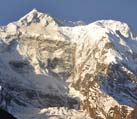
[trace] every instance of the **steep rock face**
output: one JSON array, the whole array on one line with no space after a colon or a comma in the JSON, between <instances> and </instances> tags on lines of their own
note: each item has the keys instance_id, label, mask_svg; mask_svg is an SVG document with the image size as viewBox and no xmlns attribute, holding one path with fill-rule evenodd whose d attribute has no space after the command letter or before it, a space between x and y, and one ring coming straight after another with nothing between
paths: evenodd
<instances>
[{"instance_id":1,"label":"steep rock face","mask_svg":"<svg viewBox=\"0 0 137 119\"><path fill-rule=\"evenodd\" d=\"M88 25L74 26L76 27L62 26L58 21L46 14L41 13L36 10L32 10L31 12L16 22L11 23L4 27L0 27L0 78L1 92L0 107L10 112L18 118L20 119L29 118L27 119L36 118L48 118L52 117L63 118L85 119L92 118L115 119L118 115L115 115L119 112L119 119L123 119L123 113L126 112L126 117L130 113L132 109L137 103L137 90L136 92L137 84L136 85L137 80L136 76L137 70L137 47L136 49L137 40L135 36L133 38L132 32L127 24L118 21L108 20L97 21Z\"/></svg>"},{"instance_id":2,"label":"steep rock face","mask_svg":"<svg viewBox=\"0 0 137 119\"><path fill-rule=\"evenodd\" d=\"M74 66L74 73L73 77L72 85L75 89L80 91L84 97L83 101L81 103L81 107L89 113L91 117L95 118L100 117L107 118L109 110L113 107L123 105L127 105L131 107L135 106L137 104L136 99L136 68L137 70L136 63L136 51L135 46L136 40L133 38L128 26L119 22L109 21L108 22L108 26L105 26L107 21L100 21L87 26L90 28L85 32L84 37L80 38L83 43L77 46L75 54ZM113 24L120 27L120 29L117 28L116 31L113 27L110 29L111 25L109 23ZM100 23L104 25L104 27L98 26Z\"/></svg>"}]
</instances>

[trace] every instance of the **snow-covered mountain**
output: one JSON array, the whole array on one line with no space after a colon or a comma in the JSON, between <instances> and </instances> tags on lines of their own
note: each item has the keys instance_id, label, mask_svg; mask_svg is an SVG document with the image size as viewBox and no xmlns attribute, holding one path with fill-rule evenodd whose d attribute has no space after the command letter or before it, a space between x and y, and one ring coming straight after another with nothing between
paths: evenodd
<instances>
[{"instance_id":1,"label":"snow-covered mountain","mask_svg":"<svg viewBox=\"0 0 137 119\"><path fill-rule=\"evenodd\" d=\"M133 107L137 105L137 41L137 37L133 35L133 33L128 25L122 22L111 20L102 20L86 25L80 22L70 26L64 22L57 20L47 14L41 13L35 9L17 21L10 23L6 26L1 26L0 29L0 107L8 111L18 119L60 119L128 119L132 118L132 113Z\"/></svg>"}]
</instances>

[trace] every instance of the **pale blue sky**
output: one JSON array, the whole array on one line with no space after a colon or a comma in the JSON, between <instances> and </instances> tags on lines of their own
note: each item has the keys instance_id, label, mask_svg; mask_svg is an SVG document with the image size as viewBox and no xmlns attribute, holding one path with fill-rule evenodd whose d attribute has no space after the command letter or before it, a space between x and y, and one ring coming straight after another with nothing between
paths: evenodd
<instances>
[{"instance_id":1,"label":"pale blue sky","mask_svg":"<svg viewBox=\"0 0 137 119\"><path fill-rule=\"evenodd\" d=\"M17 20L21 17L23 16L34 8L38 9L40 11L45 12L61 20L69 20L73 21L82 20L88 23L98 20L103 19L111 19L118 20L126 22L133 27L134 30L137 31L137 0L0 0L0 23L1 25L5 25L12 21L16 21Z\"/></svg>"}]
</instances>

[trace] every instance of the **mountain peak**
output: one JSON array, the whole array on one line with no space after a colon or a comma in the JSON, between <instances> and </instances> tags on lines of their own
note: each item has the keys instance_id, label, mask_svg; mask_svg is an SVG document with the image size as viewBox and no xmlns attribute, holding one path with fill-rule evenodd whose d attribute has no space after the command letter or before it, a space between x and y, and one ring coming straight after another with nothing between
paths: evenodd
<instances>
[{"instance_id":1,"label":"mountain peak","mask_svg":"<svg viewBox=\"0 0 137 119\"><path fill-rule=\"evenodd\" d=\"M36 23L39 24L39 23L43 26L52 25L57 26L58 25L55 19L47 14L45 13L40 12L36 9L34 7L34 9L24 16L25 17L20 18L18 22L22 24L19 25L23 25L28 26L32 24L32 23Z\"/></svg>"},{"instance_id":2,"label":"mountain peak","mask_svg":"<svg viewBox=\"0 0 137 119\"><path fill-rule=\"evenodd\" d=\"M33 8L35 9L32 10L24 16L21 18L20 17L20 21L24 20L25 19L29 16L33 16L40 13L37 9ZM43 14L44 14L44 13L43 12Z\"/></svg>"},{"instance_id":3,"label":"mountain peak","mask_svg":"<svg viewBox=\"0 0 137 119\"><path fill-rule=\"evenodd\" d=\"M31 10L30 13L41 13L35 8Z\"/></svg>"},{"instance_id":4,"label":"mountain peak","mask_svg":"<svg viewBox=\"0 0 137 119\"><path fill-rule=\"evenodd\" d=\"M95 24L100 25L100 26L108 29L109 30L111 30L116 33L116 32L119 33L117 32L122 33L120 34L127 38L131 35L131 30L128 24L120 21L112 20L98 20L100 21L96 21Z\"/></svg>"}]
</instances>

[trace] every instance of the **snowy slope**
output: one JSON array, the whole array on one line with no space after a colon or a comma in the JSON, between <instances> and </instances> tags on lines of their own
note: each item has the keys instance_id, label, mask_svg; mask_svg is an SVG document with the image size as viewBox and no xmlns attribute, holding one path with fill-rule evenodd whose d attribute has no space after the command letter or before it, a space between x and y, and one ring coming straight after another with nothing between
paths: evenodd
<instances>
[{"instance_id":1,"label":"snowy slope","mask_svg":"<svg viewBox=\"0 0 137 119\"><path fill-rule=\"evenodd\" d=\"M57 20L46 14L40 13L35 9L17 21L0 28L0 85L2 85L0 106L10 112L19 119L26 119L39 118L43 119L48 118L65 118L78 119L101 118L106 119L111 115L113 118L114 112L109 116L110 111L117 106L122 110L124 105L129 114L133 108L137 103L137 83L136 85L137 80L136 76L137 72L137 46L136 48L137 38L133 34L129 26L125 23L112 20L102 20L86 25L76 24L69 26L65 26L66 23Z\"/></svg>"}]
</instances>

